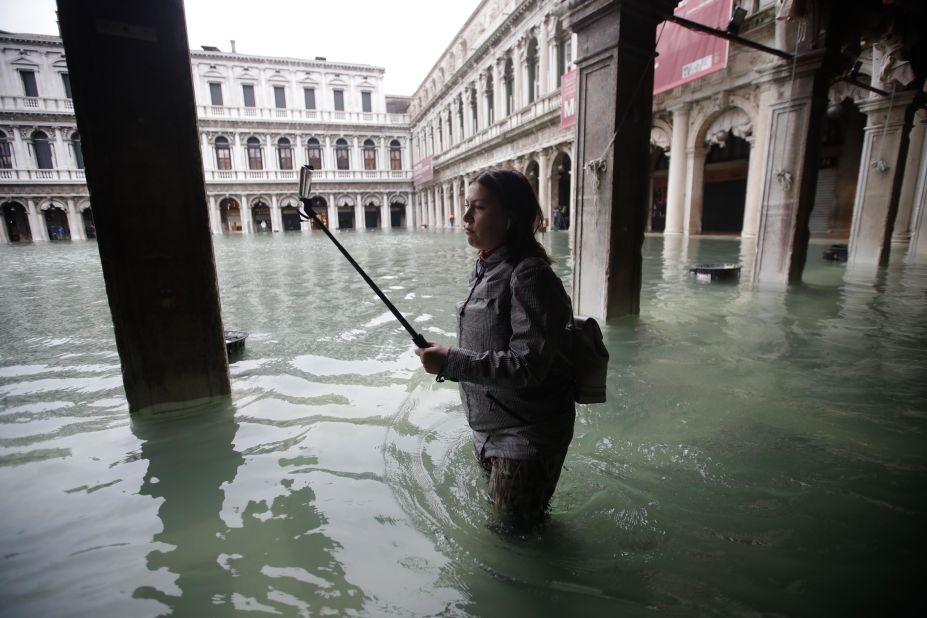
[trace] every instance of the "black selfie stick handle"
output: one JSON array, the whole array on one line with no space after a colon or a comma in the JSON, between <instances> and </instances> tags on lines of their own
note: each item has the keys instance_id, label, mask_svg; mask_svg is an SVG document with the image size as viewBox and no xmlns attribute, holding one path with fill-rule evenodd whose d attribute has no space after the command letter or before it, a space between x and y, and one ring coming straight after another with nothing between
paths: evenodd
<instances>
[{"instance_id":1,"label":"black selfie stick handle","mask_svg":"<svg viewBox=\"0 0 927 618\"><path fill-rule=\"evenodd\" d=\"M410 335L416 346L420 348L426 348L430 346L422 334L415 331L411 325L347 251L338 241L313 211L310 198L300 198L304 205L305 217L314 221L329 238L349 262L373 290Z\"/></svg>"}]
</instances>

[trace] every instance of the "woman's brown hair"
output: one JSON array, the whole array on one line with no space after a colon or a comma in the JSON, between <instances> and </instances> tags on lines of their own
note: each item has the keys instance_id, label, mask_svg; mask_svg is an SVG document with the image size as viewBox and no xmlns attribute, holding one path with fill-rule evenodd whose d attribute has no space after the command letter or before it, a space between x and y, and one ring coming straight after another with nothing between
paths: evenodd
<instances>
[{"instance_id":1,"label":"woman's brown hair","mask_svg":"<svg viewBox=\"0 0 927 618\"><path fill-rule=\"evenodd\" d=\"M543 213L531 183L522 173L511 169L497 168L481 172L472 182L477 183L492 194L498 204L509 216L510 223L507 232L505 245L509 252L507 260L514 263L528 257L540 257L550 264L552 260L535 236L543 221Z\"/></svg>"}]
</instances>

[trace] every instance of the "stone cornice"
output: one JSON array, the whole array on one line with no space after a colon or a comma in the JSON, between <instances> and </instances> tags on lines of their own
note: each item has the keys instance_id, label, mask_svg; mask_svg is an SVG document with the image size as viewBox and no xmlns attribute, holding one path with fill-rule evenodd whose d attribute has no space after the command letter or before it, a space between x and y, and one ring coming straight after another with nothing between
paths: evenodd
<instances>
[{"instance_id":1,"label":"stone cornice","mask_svg":"<svg viewBox=\"0 0 927 618\"><path fill-rule=\"evenodd\" d=\"M321 71L333 72L339 70L346 72L361 72L374 73L382 76L385 72L384 68L371 65L302 59L285 57L274 57L226 52L215 52L199 50L190 50L191 59L206 60L219 60L231 63L271 64L277 66L303 67Z\"/></svg>"}]
</instances>

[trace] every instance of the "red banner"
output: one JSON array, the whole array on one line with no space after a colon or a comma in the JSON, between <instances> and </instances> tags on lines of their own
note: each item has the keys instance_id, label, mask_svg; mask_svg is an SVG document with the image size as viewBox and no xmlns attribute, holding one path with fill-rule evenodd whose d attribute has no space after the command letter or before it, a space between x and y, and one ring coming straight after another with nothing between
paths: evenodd
<instances>
[{"instance_id":1,"label":"red banner","mask_svg":"<svg viewBox=\"0 0 927 618\"><path fill-rule=\"evenodd\" d=\"M433 156L429 155L416 163L413 167L413 183L415 186L419 186L433 180Z\"/></svg>"},{"instance_id":2,"label":"red banner","mask_svg":"<svg viewBox=\"0 0 927 618\"><path fill-rule=\"evenodd\" d=\"M658 39L654 78L654 94L660 93L723 69L727 66L729 41L721 38L692 31L671 22L664 22L658 26L656 31ZM732 12L732 0L683 0L674 12L675 15L698 23L724 30L730 20Z\"/></svg>"},{"instance_id":3,"label":"red banner","mask_svg":"<svg viewBox=\"0 0 927 618\"><path fill-rule=\"evenodd\" d=\"M569 128L575 126L577 118L577 70L575 69L566 73L562 76L561 87L561 128Z\"/></svg>"}]
</instances>

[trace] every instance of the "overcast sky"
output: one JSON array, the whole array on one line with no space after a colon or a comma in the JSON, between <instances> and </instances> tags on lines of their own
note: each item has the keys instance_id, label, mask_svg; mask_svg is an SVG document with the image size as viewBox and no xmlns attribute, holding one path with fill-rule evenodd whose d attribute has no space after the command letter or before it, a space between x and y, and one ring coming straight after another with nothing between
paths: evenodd
<instances>
[{"instance_id":1,"label":"overcast sky","mask_svg":"<svg viewBox=\"0 0 927 618\"><path fill-rule=\"evenodd\" d=\"M395 0L391 2L380 0L185 0L188 33L191 49L210 44L226 51L230 50L229 39L235 39L238 52L261 55L306 58L321 56L333 61L355 62L384 67L386 94L411 95L479 3L479 0ZM55 0L0 0L0 30L58 35L55 13Z\"/></svg>"}]
</instances>

